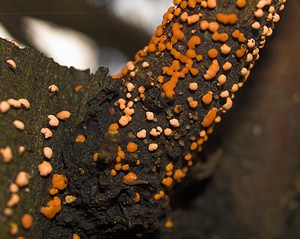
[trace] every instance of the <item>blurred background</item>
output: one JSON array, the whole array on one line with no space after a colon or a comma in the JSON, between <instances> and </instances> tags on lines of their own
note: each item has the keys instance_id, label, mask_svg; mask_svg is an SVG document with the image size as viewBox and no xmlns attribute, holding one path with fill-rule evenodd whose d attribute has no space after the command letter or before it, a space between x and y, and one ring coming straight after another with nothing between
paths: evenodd
<instances>
[{"instance_id":1,"label":"blurred background","mask_svg":"<svg viewBox=\"0 0 300 239\"><path fill-rule=\"evenodd\" d=\"M118 73L126 62L133 57L136 51L145 46L150 37L154 32L157 25L161 22L163 14L168 8L172 4L171 0L70 0L59 0L45 1L27 0L25 1L15 0L0 2L0 37L5 38L18 40L23 46L32 46L52 58L61 65L72 66L80 70L90 68L93 73L100 65L109 67L111 74Z\"/></svg>"},{"instance_id":2,"label":"blurred background","mask_svg":"<svg viewBox=\"0 0 300 239\"><path fill-rule=\"evenodd\" d=\"M299 74L300 60L300 30L299 26L300 0L289 0L281 16L282 20L276 25L274 34L260 54L261 58L254 68L248 81L238 93L232 110L223 117L223 122L218 126L206 145L205 150L206 165L195 166L184 186L175 195L172 201L173 210L171 216L174 222L174 234L164 233L147 237L153 239L228 239L296 239L300 238L300 128L299 124L300 114L300 78ZM144 47L162 18L163 14L173 2L169 0L56 0L47 1L25 0L10 0L0 2L0 37L18 40L24 46L31 46L53 58L62 65L73 66L78 69L90 69L94 72L99 65L109 67L111 74L118 72L127 60L132 59L136 51ZM208 178L203 181L203 169ZM216 154L221 149L222 155Z\"/></svg>"}]
</instances>

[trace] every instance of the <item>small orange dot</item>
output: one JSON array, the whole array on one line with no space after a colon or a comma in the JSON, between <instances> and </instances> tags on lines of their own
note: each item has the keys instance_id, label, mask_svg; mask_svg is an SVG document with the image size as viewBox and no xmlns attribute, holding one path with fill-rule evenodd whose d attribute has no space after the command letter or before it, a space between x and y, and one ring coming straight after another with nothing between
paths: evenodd
<instances>
[{"instance_id":1,"label":"small orange dot","mask_svg":"<svg viewBox=\"0 0 300 239\"><path fill-rule=\"evenodd\" d=\"M217 57L218 55L218 50L214 48L213 48L209 50L208 53L209 58L213 59Z\"/></svg>"},{"instance_id":2,"label":"small orange dot","mask_svg":"<svg viewBox=\"0 0 300 239\"><path fill-rule=\"evenodd\" d=\"M127 151L131 153L136 152L138 148L138 145L137 144L133 142L129 142L127 145Z\"/></svg>"},{"instance_id":3,"label":"small orange dot","mask_svg":"<svg viewBox=\"0 0 300 239\"><path fill-rule=\"evenodd\" d=\"M112 169L111 172L111 176L116 176L117 174L117 173L115 169Z\"/></svg>"},{"instance_id":4,"label":"small orange dot","mask_svg":"<svg viewBox=\"0 0 300 239\"><path fill-rule=\"evenodd\" d=\"M54 188L50 188L48 192L49 192L50 195L56 195L58 193L58 189Z\"/></svg>"},{"instance_id":5,"label":"small orange dot","mask_svg":"<svg viewBox=\"0 0 300 239\"><path fill-rule=\"evenodd\" d=\"M210 104L212 100L213 94L210 90L209 92L208 92L202 97L202 101L203 103L208 105L209 104Z\"/></svg>"},{"instance_id":6,"label":"small orange dot","mask_svg":"<svg viewBox=\"0 0 300 239\"><path fill-rule=\"evenodd\" d=\"M169 172L173 170L173 164L171 161L168 165L167 163L166 170L168 172Z\"/></svg>"},{"instance_id":7,"label":"small orange dot","mask_svg":"<svg viewBox=\"0 0 300 239\"><path fill-rule=\"evenodd\" d=\"M246 5L246 0L237 0L236 4L238 8L244 8Z\"/></svg>"},{"instance_id":8,"label":"small orange dot","mask_svg":"<svg viewBox=\"0 0 300 239\"><path fill-rule=\"evenodd\" d=\"M190 147L190 150L196 150L198 148L198 144L195 142L193 142Z\"/></svg>"},{"instance_id":9,"label":"small orange dot","mask_svg":"<svg viewBox=\"0 0 300 239\"><path fill-rule=\"evenodd\" d=\"M114 169L118 171L119 171L123 168L122 167L121 163L117 163L116 165L115 163Z\"/></svg>"},{"instance_id":10,"label":"small orange dot","mask_svg":"<svg viewBox=\"0 0 300 239\"><path fill-rule=\"evenodd\" d=\"M129 164L125 164L122 166L122 170L126 171L129 170Z\"/></svg>"},{"instance_id":11,"label":"small orange dot","mask_svg":"<svg viewBox=\"0 0 300 239\"><path fill-rule=\"evenodd\" d=\"M132 182L137 180L137 175L135 173L131 172L130 172L124 176L123 179L128 182Z\"/></svg>"},{"instance_id":12,"label":"small orange dot","mask_svg":"<svg viewBox=\"0 0 300 239\"><path fill-rule=\"evenodd\" d=\"M61 190L65 189L67 186L67 177L65 175L61 174L54 174L52 178L52 183L53 187L58 189Z\"/></svg>"},{"instance_id":13,"label":"small orange dot","mask_svg":"<svg viewBox=\"0 0 300 239\"><path fill-rule=\"evenodd\" d=\"M170 187L172 185L173 181L173 179L171 177L167 177L162 180L162 184L166 186L166 187Z\"/></svg>"},{"instance_id":14,"label":"small orange dot","mask_svg":"<svg viewBox=\"0 0 300 239\"><path fill-rule=\"evenodd\" d=\"M119 147L118 154L117 153L118 157L122 158L120 159L125 159L125 155L124 151L120 150L122 149L120 148Z\"/></svg>"},{"instance_id":15,"label":"small orange dot","mask_svg":"<svg viewBox=\"0 0 300 239\"><path fill-rule=\"evenodd\" d=\"M159 193L158 193L154 195L154 199L157 200L159 200L161 198Z\"/></svg>"},{"instance_id":16,"label":"small orange dot","mask_svg":"<svg viewBox=\"0 0 300 239\"><path fill-rule=\"evenodd\" d=\"M74 90L76 91L74 92L78 92L85 86L81 85L77 85Z\"/></svg>"},{"instance_id":17,"label":"small orange dot","mask_svg":"<svg viewBox=\"0 0 300 239\"><path fill-rule=\"evenodd\" d=\"M31 227L33 223L33 219L31 215L26 213L26 214L23 215L21 219L21 221L22 225L25 230L29 230Z\"/></svg>"},{"instance_id":18,"label":"small orange dot","mask_svg":"<svg viewBox=\"0 0 300 239\"><path fill-rule=\"evenodd\" d=\"M83 135L78 135L75 140L76 143L84 143L86 141L86 137Z\"/></svg>"},{"instance_id":19,"label":"small orange dot","mask_svg":"<svg viewBox=\"0 0 300 239\"><path fill-rule=\"evenodd\" d=\"M184 158L187 162L188 161L192 159L192 155L189 153L187 153Z\"/></svg>"},{"instance_id":20,"label":"small orange dot","mask_svg":"<svg viewBox=\"0 0 300 239\"><path fill-rule=\"evenodd\" d=\"M98 161L99 157L99 152L98 154L97 152L93 154L93 159L96 163Z\"/></svg>"},{"instance_id":21,"label":"small orange dot","mask_svg":"<svg viewBox=\"0 0 300 239\"><path fill-rule=\"evenodd\" d=\"M181 169L177 169L174 174L174 176L173 176L175 180L178 180L183 178L184 176L184 174L182 170Z\"/></svg>"},{"instance_id":22,"label":"small orange dot","mask_svg":"<svg viewBox=\"0 0 300 239\"><path fill-rule=\"evenodd\" d=\"M173 223L171 219L169 218L168 218L165 223L164 226L164 227L168 229L172 229L173 227Z\"/></svg>"},{"instance_id":23,"label":"small orange dot","mask_svg":"<svg viewBox=\"0 0 300 239\"><path fill-rule=\"evenodd\" d=\"M111 123L108 129L110 132L113 132L118 130L119 129L119 125L117 123L113 123L112 125Z\"/></svg>"},{"instance_id":24,"label":"small orange dot","mask_svg":"<svg viewBox=\"0 0 300 239\"><path fill-rule=\"evenodd\" d=\"M203 127L207 127L211 125L214 121L216 117L218 110L216 107L213 107L207 114L204 119L203 118L202 125Z\"/></svg>"},{"instance_id":25,"label":"small orange dot","mask_svg":"<svg viewBox=\"0 0 300 239\"><path fill-rule=\"evenodd\" d=\"M197 108L198 104L198 101L193 100L189 102L189 104L190 108L194 109Z\"/></svg>"},{"instance_id":26,"label":"small orange dot","mask_svg":"<svg viewBox=\"0 0 300 239\"><path fill-rule=\"evenodd\" d=\"M80 237L77 233L73 233L73 238L71 239L80 239Z\"/></svg>"},{"instance_id":27,"label":"small orange dot","mask_svg":"<svg viewBox=\"0 0 300 239\"><path fill-rule=\"evenodd\" d=\"M137 202L135 203L139 202L141 197L139 193L137 191L135 194L134 202Z\"/></svg>"}]
</instances>

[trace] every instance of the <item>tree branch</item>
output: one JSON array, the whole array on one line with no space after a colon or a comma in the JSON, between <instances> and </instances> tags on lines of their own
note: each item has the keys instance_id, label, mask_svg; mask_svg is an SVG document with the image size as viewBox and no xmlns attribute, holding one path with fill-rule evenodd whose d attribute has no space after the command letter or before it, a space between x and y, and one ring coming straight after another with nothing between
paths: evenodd
<instances>
[{"instance_id":1,"label":"tree branch","mask_svg":"<svg viewBox=\"0 0 300 239\"><path fill-rule=\"evenodd\" d=\"M263 47L267 36L272 34L273 24L279 20L277 11L282 8L283 1L238 1L228 0L220 2L212 0L204 1L186 1L174 0L176 7L171 7L165 15L162 25L158 27L148 46L137 54L135 62L129 62L120 75L115 76L113 81L102 68L92 77L85 90L78 94L74 93L74 87L79 84L86 85L88 74L61 68L43 57L36 57L23 66L22 54L33 50L20 50L5 42L1 43L2 70L8 73L2 81L10 77L15 80L15 87L7 85L2 89L28 89L28 95L21 96L32 102L32 108L27 113L31 115L24 118L26 130L20 132L29 146L24 143L17 144L16 139L22 137L14 132L10 134L8 122L3 127L8 134L3 139L2 147L11 146L15 157L18 145L25 145L32 153L31 158L44 157L39 153L47 143L54 149L53 174L45 180L37 176L37 171L31 171L38 163L26 164L24 171L32 176L29 188L43 180L42 188L34 187L27 195L25 189L20 191L30 199L22 198L21 204L26 203L14 217L3 217L5 236L11 233L6 226L10 223L18 223L21 215L28 213L33 217L34 223L31 228L24 230L20 228L20 233L30 237L57 238L70 238L78 235L82 238L105 238L120 232L135 233L156 230L163 221L169 230L172 226L170 219L165 220L165 215L169 208L169 196L173 186L184 178L198 157L204 143L212 132L214 124L220 122L222 114L230 109L236 92L245 82L255 61L259 58L259 49ZM52 139L44 140L39 130L47 125L47 115L68 109L74 116L69 120L63 121L63 127L59 126ZM61 84L59 92L49 96L48 87L53 79ZM9 117L16 117L21 115L9 115L15 111L11 111L1 115L4 121L9 122ZM12 94L8 92L4 99L11 97L19 99L19 90ZM35 189L43 196L32 202L32 196ZM77 74L81 74L83 82L72 81ZM7 185L13 178L7 177L3 183ZM45 189L51 188L51 198ZM34 141L26 139L26 135L33 137ZM42 84L35 89L34 82ZM38 214L41 207L43 216ZM6 188L5 196L10 194ZM20 170L20 163L15 166Z\"/></svg>"}]
</instances>

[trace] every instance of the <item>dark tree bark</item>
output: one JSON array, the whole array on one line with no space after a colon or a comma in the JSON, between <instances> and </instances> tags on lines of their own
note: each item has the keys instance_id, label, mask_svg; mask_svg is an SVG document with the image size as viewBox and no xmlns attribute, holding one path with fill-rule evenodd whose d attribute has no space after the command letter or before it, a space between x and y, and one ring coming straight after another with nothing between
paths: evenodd
<instances>
[{"instance_id":1,"label":"dark tree bark","mask_svg":"<svg viewBox=\"0 0 300 239\"><path fill-rule=\"evenodd\" d=\"M241 86L245 79L240 73L244 68L252 68L253 60L246 62L249 52L257 58L253 50L262 43L262 26L272 27L272 20L266 21L267 13L260 19L254 19L253 12L256 8L257 1L247 1L247 7L237 11L236 2L227 0L227 5L218 5L216 9L201 9L203 19L215 21L217 13L237 13L238 21L234 24L222 24L223 19L219 20L220 32L232 33L237 28L246 36L230 37L227 43L232 47L233 54L227 57L220 54L217 59L220 66L229 61L233 65L224 87L216 87L216 78L207 76L212 60L206 56L208 49L221 47L220 40L212 40L209 32L197 30L202 42L196 53L204 56L201 64L192 66L196 69L187 68L188 72L171 91L167 86L174 73L164 75L164 81L157 83L157 79L161 74L161 66L170 66L176 57L170 50L161 51L157 39L153 37L147 49L134 64L134 70L130 64L117 79L112 80L104 69L99 69L95 75L61 67L32 49L21 50L4 41L0 42L1 64L1 100L27 98L31 104L30 109L11 109L6 113L0 114L0 125L3 130L0 140L0 148L12 147L13 159L1 167L1 182L3 193L0 197L1 210L5 208L11 193L8 186L15 178L20 170L30 173L30 184L16 193L22 197L19 205L14 208L14 215L10 217L2 216L1 232L5 239L10 237L9 225L19 225L19 234L31 238L71 238L78 234L81 238L105 238L127 230L129 234L155 230L165 223L165 215L169 209L169 196L173 199L173 181L181 181L190 166L184 156L191 155L196 165L189 170L198 172L199 179L209 176L220 156L218 152L207 160L199 160L202 143L197 142L197 147L192 146L196 140L207 141L205 135L209 134L214 123L213 113L217 108L218 114L229 109L228 103L236 91L231 89L234 84ZM249 222L246 215L252 212L251 201L247 201L247 192L235 188L250 187L246 180L258 179L250 173L258 174L259 162L253 170L238 157L234 148L233 153L223 164L214 181L195 207L199 208L199 213L208 214L198 232L189 231L191 238L212 237L217 234L229 239L237 232L245 237L256 236L263 238L275 238L283 234L285 230L271 230L266 224L276 211L263 213L266 219L260 220L265 226L258 228L258 224ZM53 173L68 176L67 188L63 188L56 196L49 196L48 191L53 175L43 178L38 175L37 167L44 159L42 151L44 146L49 146L55 150L52 161ZM165 24L163 32L169 42L173 42L173 48L182 55L187 49L188 41L194 28L193 24L183 23L175 17L170 22ZM173 132L171 137L149 137L141 143L132 132L136 132L144 128L149 132L155 124L147 122L144 115L146 111L152 111L163 129L171 128ZM133 120L127 125L119 121L123 114L117 101L128 98L130 93L137 97L137 89L144 85L145 94L135 101ZM47 116L55 114L65 109L72 113L71 118L60 122L59 127L52 127L53 138L45 140L40 133L40 129L48 126ZM188 85L196 80L194 75L197 70L207 79L197 81L200 90L193 97L199 101L197 120L191 117L194 108L187 104ZM40 214L39 209L57 196L63 203L61 211L50 221ZM215 97L211 104L204 105L200 100L208 90L214 91L214 96L220 96L227 89L230 93L229 98ZM33 227L23 231L20 220L24 213L30 214L34 220ZM25 130L20 132L11 124L16 118L25 123ZM194 8L191 0L186 10L190 16L199 12L199 4ZM175 225L185 213L180 209L172 213ZM269 193L262 197L261 211L268 207ZM183 24L181 31L186 35L182 39L179 31L173 28L176 22ZM159 145L159 150L152 153L147 150L150 143ZM242 141L239 134L230 133L234 143ZM50 93L48 87L53 84L59 87L59 92ZM124 168L119 172L115 159L119 156ZM180 205L180 199L185 192L176 193L175 205ZM175 125L169 125L169 120L179 118L180 128ZM259 31L250 25L256 20L262 25ZM255 46L246 48L247 40L254 38ZM230 148L230 136L224 143L224 151ZM215 226L211 226L211 222L223 217L223 212L226 216ZM253 129L256 136L260 136L260 124ZM192 129L190 133L182 132L182 126L188 126ZM252 154L262 156L265 149L264 147ZM261 190L271 187L273 176ZM202 200L206 200L220 210L214 210ZM280 1L273 1L274 9L279 9ZM19 155L19 146L25 146L25 152ZM135 86L135 90L129 90L128 82ZM229 189L224 184L224 180L234 187ZM251 127L245 123L245 135ZM175 238L186 238L178 232ZM180 59L180 67L188 66ZM222 192L230 191L230 196L224 196ZM169 173L170 162L175 169ZM260 171L263 178L268 169ZM170 8L168 18L174 13ZM9 59L13 59L16 64L16 69L13 64ZM125 159L120 156L124 153L127 155ZM75 202L68 202L72 196ZM184 220L177 225L184 226ZM200 139L199 132L205 133ZM284 190L286 183L278 191ZM165 227L170 228L169 220ZM139 178L130 178L126 176L136 176ZM240 203L235 206L235 200ZM113 123L119 123L118 127ZM261 120L265 119L263 114Z\"/></svg>"},{"instance_id":2,"label":"dark tree bark","mask_svg":"<svg viewBox=\"0 0 300 239\"><path fill-rule=\"evenodd\" d=\"M83 95L84 89L78 92L75 92L76 85L86 85L90 76L89 71L83 72L60 66L40 53L32 49L28 48L21 50L11 43L1 39L1 46L0 50L1 58L1 101L11 99L27 99L30 103L30 108L27 109L23 106L15 108L11 107L9 111L0 115L1 133L0 141L1 149L5 149L8 145L11 148L13 156L9 163L3 163L4 159L3 154L0 170L1 174L0 181L2 193L0 199L1 211L4 211L7 203L11 196L9 192L9 185L13 182L20 171L28 172L30 175L30 184L28 191L22 189L18 192L23 206L14 208L14 216L7 218L2 216L1 221L1 237L5 238L9 238L9 224L13 222L19 223L21 216L25 213L30 213L35 218L41 218L35 222L37 230L33 235L40 233L38 228L45 228L46 220L40 217L39 207L48 196L47 189L49 185L49 177L44 178L39 176L37 166L45 159L43 155L43 148L47 146L54 148L61 148L66 141L70 132L75 125L80 102ZM54 115L63 110L69 110L74 116L72 121L61 122L60 127L56 129L52 128L54 136L46 141L39 131L44 127L48 127L48 115ZM21 120L25 125L25 130L21 131L15 128L12 123L16 120ZM58 93L50 93L48 87L54 84L59 87ZM12 58L17 66L14 70L6 61ZM25 147L24 153L19 152L21 146ZM54 157L59 156L54 153Z\"/></svg>"}]
</instances>

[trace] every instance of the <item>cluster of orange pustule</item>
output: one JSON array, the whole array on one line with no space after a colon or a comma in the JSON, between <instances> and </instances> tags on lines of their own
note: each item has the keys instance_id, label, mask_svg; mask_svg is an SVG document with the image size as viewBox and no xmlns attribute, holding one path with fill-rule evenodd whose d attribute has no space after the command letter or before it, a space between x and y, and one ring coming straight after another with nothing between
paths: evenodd
<instances>
[{"instance_id":1,"label":"cluster of orange pustule","mask_svg":"<svg viewBox=\"0 0 300 239\"><path fill-rule=\"evenodd\" d=\"M53 169L52 164L54 152L52 146L52 139L55 135L58 127L61 122L70 118L71 114L68 110L62 110L54 113L39 104L38 100L34 101L35 96L44 94L51 99L55 99L55 105L59 102L60 96L58 93L59 89L58 85L52 84L47 87L39 89L39 92L35 95L31 90L26 88L23 94L28 96L24 97L15 98L16 92L24 90L22 87L27 84L32 84L32 77L23 75L26 71L24 67L27 63L22 62L21 55L21 50L13 49L11 54L15 54L15 56L1 56L6 58L7 72L14 72L15 77L10 79L12 88L8 88L5 93L0 95L0 122L4 119L11 121L12 134L7 133L8 128L1 123L0 131L4 133L4 142L14 142L10 145L0 145L0 164L5 163L5 167L9 168L11 163L18 162L27 162L27 164L20 163L21 168L14 167L8 175L12 175L12 178L7 179L9 182L8 188L11 193L2 211L4 218L2 225L9 223L9 232L15 238L21 239L30 238L32 230L38 220L35 216L39 211L44 216L49 219L53 218L61 209L61 201L57 194L59 190L65 189L67 180L65 176L61 174L52 174ZM28 204L28 199L32 193L36 190L31 182L33 181L38 184L52 177L52 188L48 191L54 198L47 203L47 206L38 208L34 211L33 205ZM38 128L35 119L44 119L43 125ZM20 47L16 41L12 41L15 47ZM37 145L42 146L38 151L34 149ZM50 111L45 115L41 114L41 111ZM24 83L17 82L21 79L28 82ZM77 92L81 89L77 87L73 90ZM13 88L21 86L22 90L18 89ZM5 232L1 229L1 237ZM35 175L41 175L37 179ZM20 218L16 218L19 213ZM27 142L32 142L32 145Z\"/></svg>"},{"instance_id":2,"label":"cluster of orange pustule","mask_svg":"<svg viewBox=\"0 0 300 239\"><path fill-rule=\"evenodd\" d=\"M260 49L264 46L267 37L273 34L273 24L280 20L277 10L283 10L285 0L258 0L255 6L247 0L236 0L234 5L231 0L174 0L174 6L169 8L148 45L137 53L134 61L128 62L120 74L113 76L113 78L121 78L123 83L120 94L110 107L111 118L107 128L103 129L109 137L121 135L113 163L108 165L111 179L120 178L120 183L133 188L134 195L132 202L139 203L144 200L144 196L138 185L152 184L145 178L145 173L156 174L160 181L151 190L153 202L167 201L168 192L176 182L181 181L187 174L204 142L208 140L208 135L212 133L214 124L221 122L221 114L231 109L236 92L241 88L248 77L255 61L259 58ZM52 173L51 161L53 154L52 148L48 145L43 148L44 161L37 167L42 178L51 175L51 187L48 191L52 197L39 211L48 219L54 218L62 209L62 205L72 203L77 199L76 195L66 195L63 203L59 191L67 192L68 178L62 173ZM64 110L55 115L48 115L48 125L39 131L47 143L51 143L52 129L58 127L60 121L68 119L71 115L69 111ZM16 181L11 187L12 194L5 212L8 216L12 213L12 209L19 201L18 188L28 184L29 177L27 172L20 172L22 176L17 176ZM6 114L13 108L30 108L29 100L0 99L0 114ZM12 146L0 146L0 159L7 164L13 159ZM30 215L24 213L23 226L28 231L33 221ZM75 144L85 144L89 137L81 133L74 138ZM26 130L26 125L20 120L15 120L12 125L20 132ZM241 19L248 6L254 14L246 19ZM101 157L101 152L94 152L92 159L96 165ZM55 84L48 87L50 94L56 94L59 90ZM7 63L14 70L18 65L10 59ZM169 218L164 225L171 229L172 223ZM19 153L25 152L24 146L20 146ZM83 87L80 85L75 88L76 93ZM76 232L73 238L80 238ZM245 22L250 22L249 26L244 26ZM144 165L151 166L147 171ZM139 172L143 167L143 173Z\"/></svg>"},{"instance_id":3,"label":"cluster of orange pustule","mask_svg":"<svg viewBox=\"0 0 300 239\"><path fill-rule=\"evenodd\" d=\"M20 134L22 138L22 134L27 126L23 121L24 119L24 110L29 112L31 105L29 99L23 98L17 99L13 98L5 99L1 98L0 101L0 112L1 116L6 116L9 118L17 117L13 115L16 114L20 118L12 120L12 126L15 130L16 134ZM30 181L30 174L23 170L21 170L16 173L14 180L13 178L8 186L10 194L2 212L4 216L8 217L12 217L14 213L16 207L22 203L22 198L21 194L28 190L28 186ZM0 162L8 165L17 158L23 154L26 149L25 146L21 145L15 147L15 145L0 145ZM33 219L32 215L26 212L23 215L19 223L11 220L10 225L10 231L11 235L16 236L20 233L19 226L21 223L22 229L29 231L33 223ZM12 59L8 59L6 62L9 68L13 69L17 69L17 63ZM5 134L5 129L0 129L1 132Z\"/></svg>"},{"instance_id":4,"label":"cluster of orange pustule","mask_svg":"<svg viewBox=\"0 0 300 239\"><path fill-rule=\"evenodd\" d=\"M64 174L60 174L54 173L52 176L52 187L48 190L49 194L54 198L48 201L46 206L41 207L40 213L48 219L54 218L56 214L60 212L62 206L61 199L55 194L58 194L59 190L64 190L67 186L67 179ZM53 136L52 129L58 127L60 122L69 119L71 116L71 112L64 110L57 113L56 116L52 115L48 115L49 122L48 123L49 127L42 128L40 132L46 140L50 140ZM45 177L52 174L52 168L51 161L53 157L53 151L51 147L47 146L43 148L43 154L45 159L42 163L38 165L38 169L41 177ZM52 94L56 94L58 92L58 88L56 85L52 85L47 88ZM76 141L81 142L85 140L83 135L76 137Z\"/></svg>"},{"instance_id":5,"label":"cluster of orange pustule","mask_svg":"<svg viewBox=\"0 0 300 239\"><path fill-rule=\"evenodd\" d=\"M154 112L155 126L151 129L144 128L137 130L135 139L133 139L140 149L143 144L157 144L154 151L149 151L153 154L162 146L154 140L165 136L165 141L175 141L183 148L181 157L184 163L165 162L165 175L161 181L163 187L170 188L175 181L179 181L185 177L189 167L193 165L192 160L196 152L201 151L202 145L213 131L214 124L221 121L221 113L227 112L232 106L235 93L244 83L250 74L250 70L254 65L254 61L259 58L259 50L264 45L266 37L272 35L272 22L276 22L280 19L276 11L283 9L285 0L280 1L264 0L258 0L256 5L245 0L237 0L235 5L230 1L204 0L174 0L174 5L164 14L162 24L158 26L155 33L147 46L136 54L136 61L130 63L130 67L126 66L120 74L113 77L124 79L127 85L129 81L139 92L137 96L128 99L129 102L133 102L132 109L140 102L144 102L147 97L147 85L136 76L144 74L152 81L151 86L161 89L161 96L173 100L174 104L164 117ZM181 140L179 129L195 130L194 134L185 140ZM253 14L246 19L240 19L247 7L252 8ZM154 199L158 200L166 196L160 187L154 195ZM155 136L151 134L158 126L161 130ZM143 122L154 124L146 116ZM143 124L142 119L136 119L131 115L130 121L138 120ZM248 26L239 27L247 21L252 23ZM165 117L169 122L169 126L161 121ZM150 110L145 106L145 113ZM147 61L147 67L142 66ZM233 74L233 70L240 74ZM184 148L189 144L188 150ZM158 64L162 69L157 69ZM130 94L135 95L133 90ZM114 170L112 175L116 175ZM138 163L143 164L142 160Z\"/></svg>"}]
</instances>

